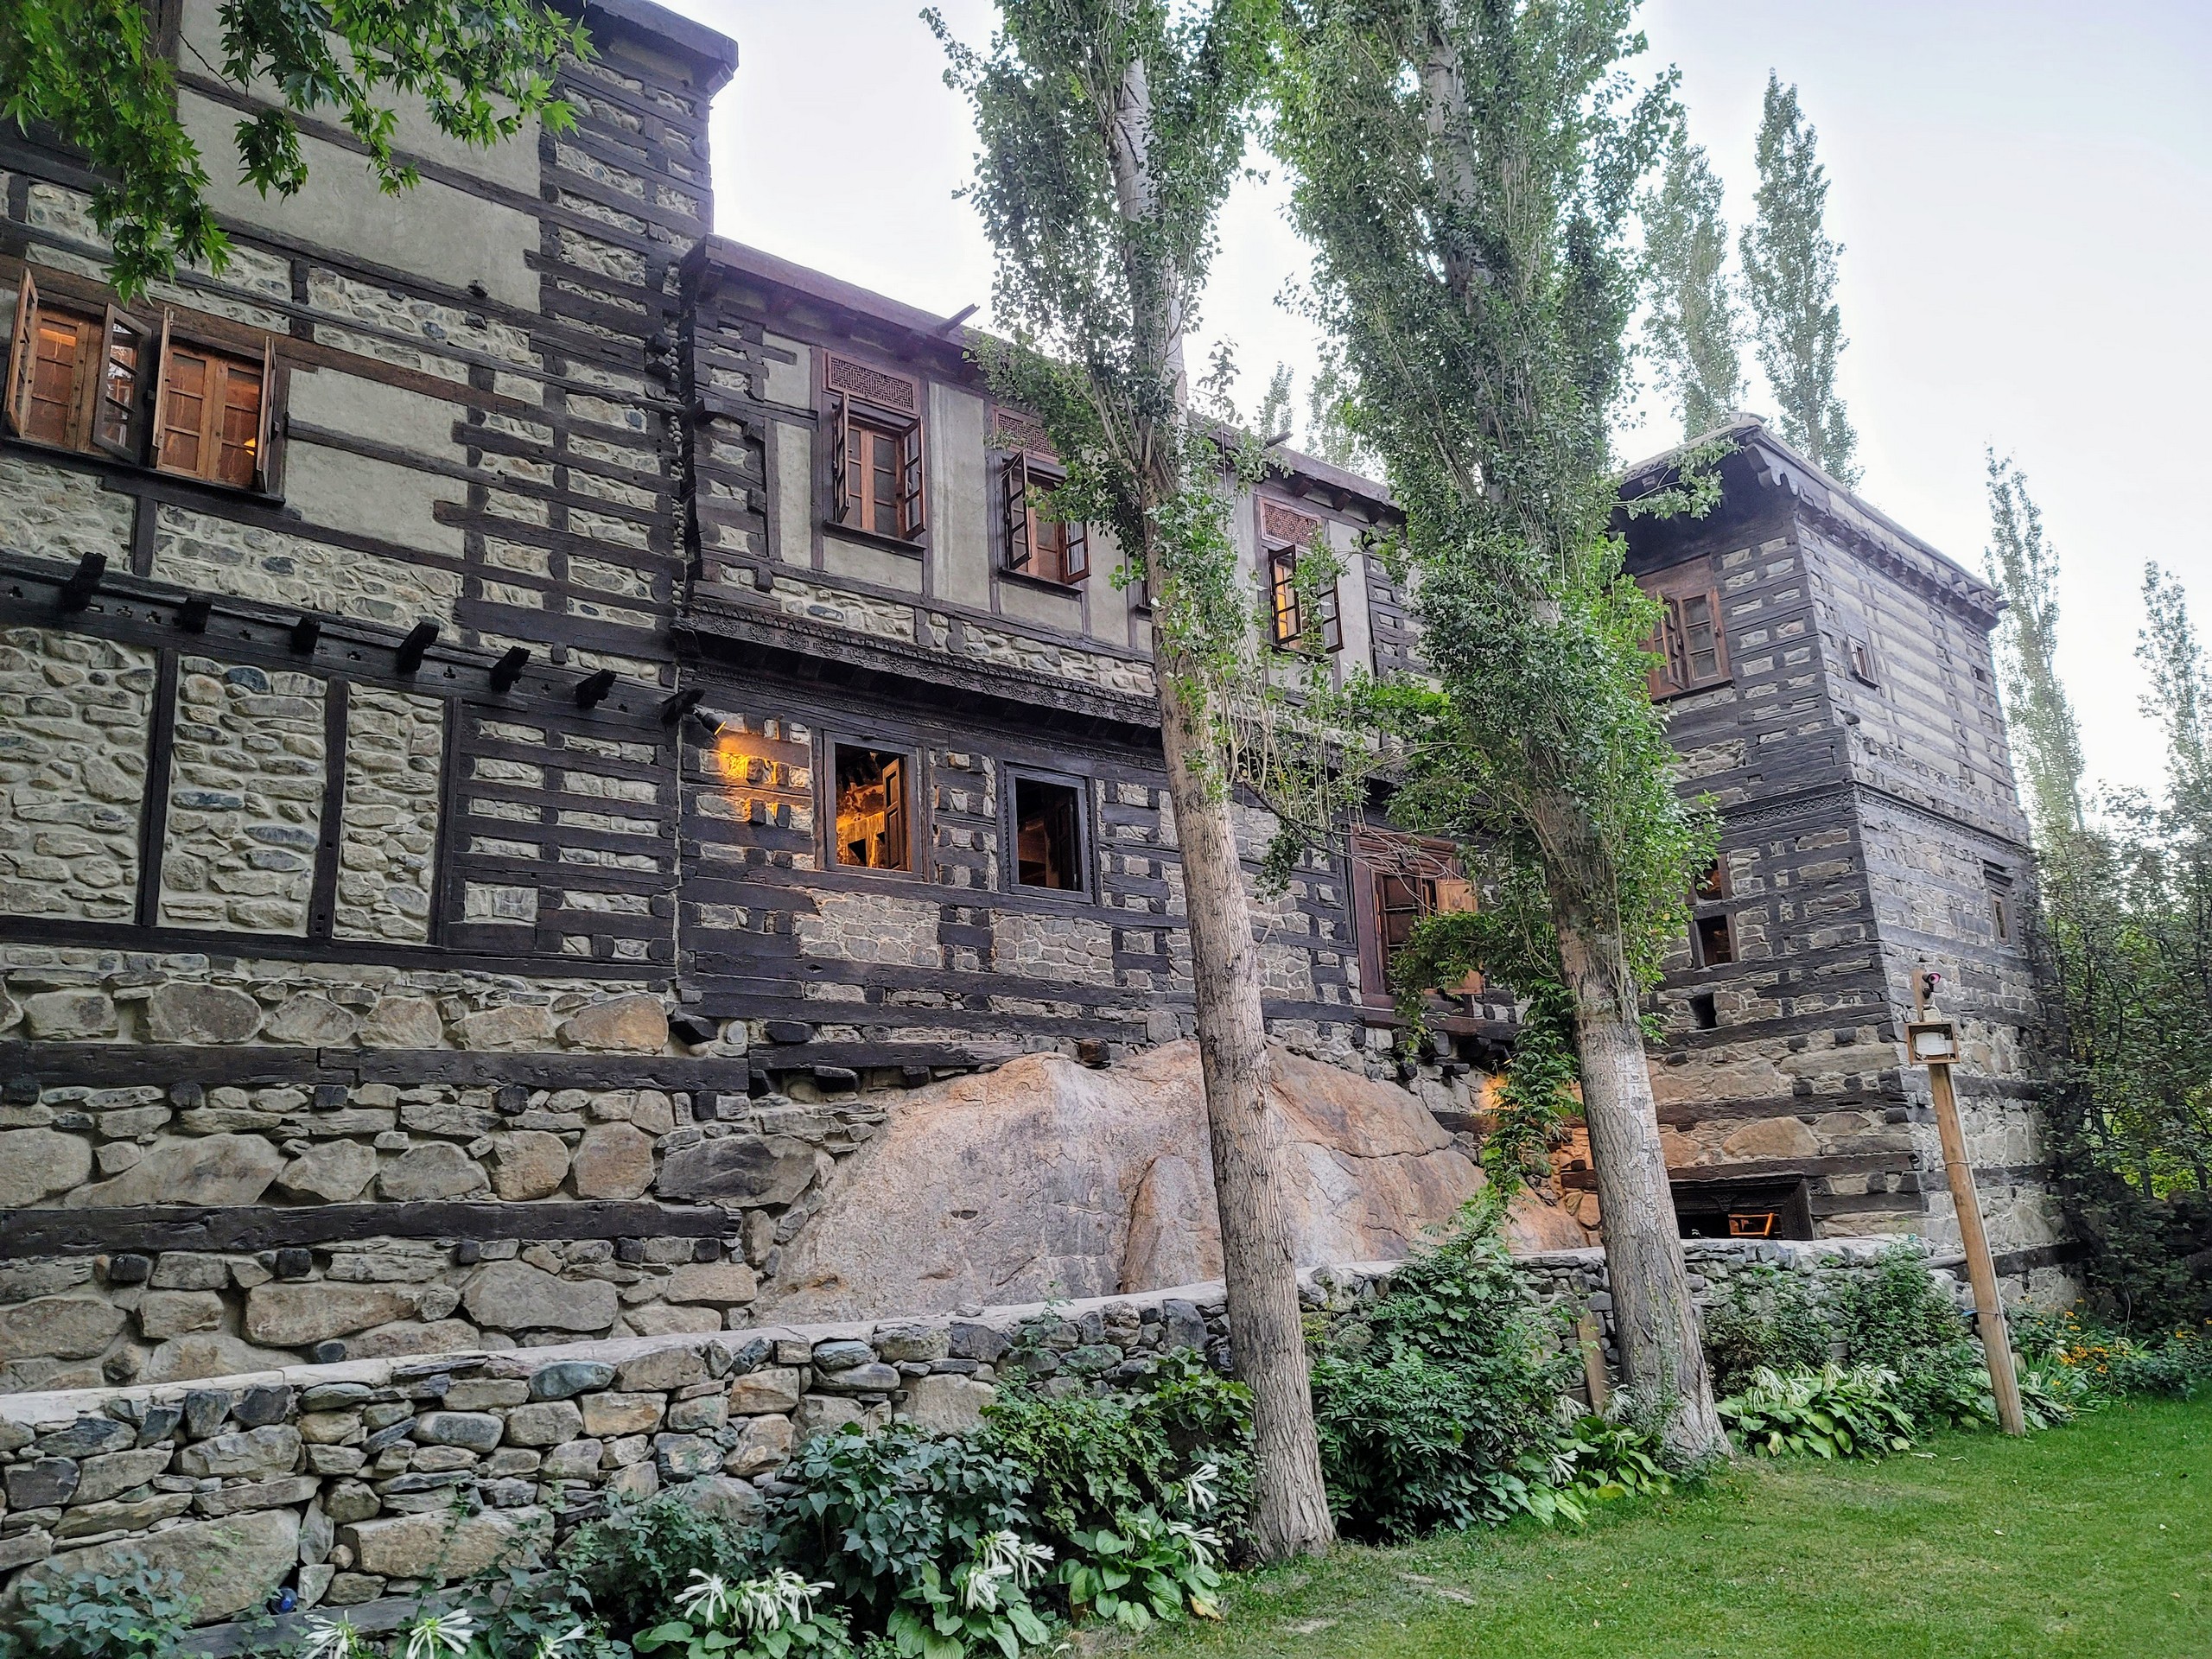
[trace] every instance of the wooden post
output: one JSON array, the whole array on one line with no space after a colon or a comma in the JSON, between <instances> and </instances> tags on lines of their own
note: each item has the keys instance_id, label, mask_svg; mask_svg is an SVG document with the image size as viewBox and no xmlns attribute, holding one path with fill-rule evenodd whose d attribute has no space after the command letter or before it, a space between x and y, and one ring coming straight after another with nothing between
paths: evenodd
<instances>
[{"instance_id":1,"label":"wooden post","mask_svg":"<svg viewBox=\"0 0 2212 1659\"><path fill-rule=\"evenodd\" d=\"M2001 1427L2006 1434L2023 1434L2025 1427L2007 1328L2001 1307L1994 1268L1956 1103L1951 1069L1959 1052L1955 1027L1951 1021L1929 1019L1928 1001L1937 976L1923 969L1913 975L1916 1019L1908 1031L1908 1057L1928 1069L1949 1190L1953 1197L1976 1307L1976 1316Z\"/></svg>"},{"instance_id":2,"label":"wooden post","mask_svg":"<svg viewBox=\"0 0 2212 1659\"><path fill-rule=\"evenodd\" d=\"M1576 1333L1592 1412L1603 1414L1610 1400L1610 1386L1605 1367L1601 1325L1595 1313L1586 1307L1577 1321Z\"/></svg>"}]
</instances>

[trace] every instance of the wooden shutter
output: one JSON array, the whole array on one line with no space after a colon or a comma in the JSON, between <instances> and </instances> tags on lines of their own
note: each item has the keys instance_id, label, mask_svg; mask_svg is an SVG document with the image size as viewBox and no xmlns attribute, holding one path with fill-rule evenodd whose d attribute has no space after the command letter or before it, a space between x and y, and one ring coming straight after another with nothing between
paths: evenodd
<instances>
[{"instance_id":1,"label":"wooden shutter","mask_svg":"<svg viewBox=\"0 0 2212 1659\"><path fill-rule=\"evenodd\" d=\"M5 418L10 429L21 435L28 425L36 320L40 302L36 285L26 266L18 292L6 387Z\"/></svg>"},{"instance_id":2,"label":"wooden shutter","mask_svg":"<svg viewBox=\"0 0 2212 1659\"><path fill-rule=\"evenodd\" d=\"M95 357L90 441L94 447L126 461L139 461L143 451L143 410L149 347L154 337L153 325L110 305L105 308L99 351Z\"/></svg>"},{"instance_id":3,"label":"wooden shutter","mask_svg":"<svg viewBox=\"0 0 2212 1659\"><path fill-rule=\"evenodd\" d=\"M1333 582L1329 588L1316 597L1320 618L1323 646L1326 652L1334 652L1341 651L1343 644L1338 589Z\"/></svg>"},{"instance_id":4,"label":"wooden shutter","mask_svg":"<svg viewBox=\"0 0 2212 1659\"><path fill-rule=\"evenodd\" d=\"M832 522L846 524L850 514L850 439L849 404L843 394L831 394L828 414L830 432L830 490Z\"/></svg>"},{"instance_id":5,"label":"wooden shutter","mask_svg":"<svg viewBox=\"0 0 2212 1659\"><path fill-rule=\"evenodd\" d=\"M156 467L162 464L168 418L173 350L172 330L173 315L165 309L162 314L155 360L156 374L156 390L151 425L151 461Z\"/></svg>"},{"instance_id":6,"label":"wooden shutter","mask_svg":"<svg viewBox=\"0 0 2212 1659\"><path fill-rule=\"evenodd\" d=\"M273 476L272 451L274 424L276 364L273 339L264 340L261 381L261 395L252 477L253 488L265 492L271 491Z\"/></svg>"},{"instance_id":7,"label":"wooden shutter","mask_svg":"<svg viewBox=\"0 0 2212 1659\"><path fill-rule=\"evenodd\" d=\"M1003 468L1003 511L1005 537L1005 569L1012 572L1030 573L1033 556L1029 501L1029 471L1026 455L1019 451L1007 454Z\"/></svg>"},{"instance_id":8,"label":"wooden shutter","mask_svg":"<svg viewBox=\"0 0 2212 1659\"><path fill-rule=\"evenodd\" d=\"M1659 627L1650 645L1659 659L1649 671L1649 695L1655 701L1687 689L1678 677L1678 668L1682 659L1678 610L1675 601L1659 595L1662 613Z\"/></svg>"},{"instance_id":9,"label":"wooden shutter","mask_svg":"<svg viewBox=\"0 0 2212 1659\"><path fill-rule=\"evenodd\" d=\"M922 423L917 419L906 426L898 437L898 519L902 537L911 539L922 534L925 528L925 483L924 466Z\"/></svg>"},{"instance_id":10,"label":"wooden shutter","mask_svg":"<svg viewBox=\"0 0 2212 1659\"><path fill-rule=\"evenodd\" d=\"M885 868L906 870L911 864L907 830L904 757L889 757L884 760L881 775L885 804L884 836Z\"/></svg>"},{"instance_id":11,"label":"wooden shutter","mask_svg":"<svg viewBox=\"0 0 2212 1659\"><path fill-rule=\"evenodd\" d=\"M1070 584L1083 582L1088 575L1087 528L1083 522L1071 520L1065 523L1064 532L1062 580Z\"/></svg>"}]
</instances>

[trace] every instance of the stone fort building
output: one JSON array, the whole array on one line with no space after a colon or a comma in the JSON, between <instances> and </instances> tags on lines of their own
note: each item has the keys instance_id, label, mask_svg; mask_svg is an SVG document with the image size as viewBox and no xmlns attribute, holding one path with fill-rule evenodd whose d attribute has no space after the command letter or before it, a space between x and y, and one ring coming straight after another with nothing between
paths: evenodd
<instances>
[{"instance_id":1,"label":"stone fort building","mask_svg":"<svg viewBox=\"0 0 2212 1659\"><path fill-rule=\"evenodd\" d=\"M1056 463L1025 412L995 404L949 321L713 236L707 114L737 61L731 42L640 0L592 0L596 60L562 72L576 126L480 154L406 121L399 146L423 182L397 200L378 195L343 130L306 121L310 189L267 202L211 167L233 257L118 307L76 158L0 132L0 287L9 325L0 512L0 1389L41 1389L237 1372L268 1363L739 1325L852 1157L921 1091L1026 1054L1109 1078L1192 1027L1175 844L1160 769L1143 586L1115 582L1112 548L1036 510ZM1930 962L1969 1035L1962 1093L1998 1246L2015 1275L2053 1272L2058 1224L2040 1179L2021 1038L2034 998L2017 918L2029 864L1990 668L1991 590L1747 423L1708 521L1629 526L1633 569L1669 601L1668 697L1689 788L1719 799L1726 849L1656 999L1670 1033L1653 1061L1686 1230L1800 1236L1948 1228L1924 1078L1899 1065L1907 973ZM1456 992L1430 1053L1400 1062L1382 976L1389 944L1422 910L1471 901L1446 858L1376 826L1349 861L1315 858L1281 898L1255 904L1271 1025L1290 1048L1404 1096L1439 1147L1478 1124L1482 1066L1512 1034L1510 994ZM1283 635L1319 629L1336 663L1388 672L1418 662L1407 597L1361 539L1392 513L1382 487L1291 454L1236 511L1241 551ZM183 119L212 157L248 103L179 54ZM1347 567L1324 614L1299 615L1288 573L1319 534ZM168 29L215 58L208 0L181 0ZM1589 1211L1570 1154L1563 1204Z\"/></svg>"}]
</instances>

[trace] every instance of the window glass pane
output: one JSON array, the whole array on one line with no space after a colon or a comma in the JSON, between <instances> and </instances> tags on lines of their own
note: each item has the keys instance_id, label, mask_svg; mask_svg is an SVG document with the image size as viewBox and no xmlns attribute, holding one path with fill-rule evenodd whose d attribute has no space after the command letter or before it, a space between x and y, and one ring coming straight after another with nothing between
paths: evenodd
<instances>
[{"instance_id":1,"label":"window glass pane","mask_svg":"<svg viewBox=\"0 0 2212 1659\"><path fill-rule=\"evenodd\" d=\"M1020 886L1061 891L1081 891L1084 887L1080 827L1080 797L1075 787L1033 779L1015 779L1015 840L1016 880Z\"/></svg>"},{"instance_id":2,"label":"window glass pane","mask_svg":"<svg viewBox=\"0 0 2212 1659\"><path fill-rule=\"evenodd\" d=\"M1274 639L1277 644L1290 644L1297 639L1301 626L1295 584L1296 556L1290 550L1279 550L1270 554L1271 605Z\"/></svg>"},{"instance_id":3,"label":"window glass pane","mask_svg":"<svg viewBox=\"0 0 2212 1659\"><path fill-rule=\"evenodd\" d=\"M253 483L260 425L262 380L258 366L227 361L221 365L223 399L217 434L219 446L215 475L223 482L245 488Z\"/></svg>"},{"instance_id":4,"label":"window glass pane","mask_svg":"<svg viewBox=\"0 0 2212 1659\"><path fill-rule=\"evenodd\" d=\"M145 336L139 331L119 321L110 329L102 359L99 397L95 412L95 436L100 441L118 449L130 444Z\"/></svg>"},{"instance_id":5,"label":"window glass pane","mask_svg":"<svg viewBox=\"0 0 2212 1659\"><path fill-rule=\"evenodd\" d=\"M899 870L908 869L905 758L902 754L838 744L836 749L835 830L837 863L849 867Z\"/></svg>"},{"instance_id":6,"label":"window glass pane","mask_svg":"<svg viewBox=\"0 0 2212 1659\"><path fill-rule=\"evenodd\" d=\"M25 435L55 445L71 443L75 436L72 429L81 346L91 327L89 321L41 311L34 338Z\"/></svg>"},{"instance_id":7,"label":"window glass pane","mask_svg":"<svg viewBox=\"0 0 2212 1659\"><path fill-rule=\"evenodd\" d=\"M1681 613L1691 678L1695 683L1719 677L1718 642L1712 602L1708 596L1700 594L1686 597L1681 602Z\"/></svg>"}]
</instances>

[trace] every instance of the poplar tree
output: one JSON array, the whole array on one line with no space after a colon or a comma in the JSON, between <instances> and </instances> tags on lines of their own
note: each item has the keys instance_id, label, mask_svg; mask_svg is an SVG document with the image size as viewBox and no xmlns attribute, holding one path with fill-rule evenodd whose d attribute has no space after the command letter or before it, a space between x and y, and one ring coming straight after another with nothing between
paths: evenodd
<instances>
[{"instance_id":1,"label":"poplar tree","mask_svg":"<svg viewBox=\"0 0 2212 1659\"><path fill-rule=\"evenodd\" d=\"M1579 1065L1621 1357L1630 1383L1669 1410L1671 1443L1694 1455L1722 1450L1644 1056L1639 1001L1669 940L1680 936L1690 873L1711 854L1711 833L1671 786L1671 751L1646 687L1657 607L1623 574L1624 543L1608 527L1620 500L1606 431L1624 391L1625 335L1637 277L1626 233L1636 193L1674 120L1671 76L1638 93L1622 67L1643 44L1630 28L1634 0L1300 0L1292 10L1277 83L1274 144L1293 173L1293 217L1317 251L1316 302L1357 379L1357 415L1405 512L1424 657L1438 683L1440 732L1414 748L1451 761L1423 771L1427 817L1505 874L1492 887L1514 914L1541 920Z\"/></svg>"},{"instance_id":2,"label":"poplar tree","mask_svg":"<svg viewBox=\"0 0 2212 1659\"><path fill-rule=\"evenodd\" d=\"M1672 136L1662 183L1641 200L1652 304L1644 332L1662 387L1672 399L1686 442L1714 429L1741 404L1744 391L1736 305L1726 269L1729 235L1722 211L1722 189L1703 149L1690 143L1685 123Z\"/></svg>"},{"instance_id":3,"label":"poplar tree","mask_svg":"<svg viewBox=\"0 0 2212 1659\"><path fill-rule=\"evenodd\" d=\"M1755 220L1742 233L1740 250L1761 364L1778 404L1783 437L1808 458L1847 485L1857 483L1856 435L1834 387L1837 360L1845 345L1836 298L1837 259L1844 249L1827 237L1823 223L1828 182L1816 155L1816 130L1802 120L1795 85L1784 89L1770 71L1757 148L1759 183Z\"/></svg>"},{"instance_id":4,"label":"poplar tree","mask_svg":"<svg viewBox=\"0 0 2212 1659\"><path fill-rule=\"evenodd\" d=\"M2055 663L2059 616L2056 592L2057 555L2045 542L2042 516L2016 463L1986 450L1987 489L1992 517L1992 542L1985 559L1992 582L2003 592L2008 603L1999 630L1999 666L2007 717L2028 789L2030 815L2038 845L2049 857L2067 838L2085 830L2081 791L2084 762L2075 717Z\"/></svg>"},{"instance_id":5,"label":"poplar tree","mask_svg":"<svg viewBox=\"0 0 2212 1659\"><path fill-rule=\"evenodd\" d=\"M361 145L380 188L393 194L417 182L415 170L395 157L396 99L418 101L440 132L483 149L512 137L535 120L558 132L573 124L571 106L553 95L552 68L562 56L590 54L583 27L537 0L218 0L221 54L213 61L187 47L191 69L268 102L236 122L233 156L203 157L176 114L175 67L162 54L158 8L142 0L5 0L0 6L0 113L26 132L35 124L84 155L99 178L92 191L93 221L112 244L109 276L126 302L185 262L223 269L229 243L204 198L210 165L230 168L264 194L295 195L308 180L297 118L319 115L343 125Z\"/></svg>"},{"instance_id":6,"label":"poplar tree","mask_svg":"<svg viewBox=\"0 0 2212 1659\"><path fill-rule=\"evenodd\" d=\"M1055 512L1109 528L1132 573L1148 582L1161 737L1185 893L1199 1046L1236 1363L1255 1395L1256 1545L1268 1559L1320 1550L1333 1540L1311 1404L1284 1168L1286 1130L1272 1102L1253 921L1232 815L1231 703L1250 680L1257 598L1240 572L1228 521L1236 480L1224 464L1256 465L1257 449L1227 457L1213 424L1191 416L1184 346L1215 244L1219 207L1240 169L1273 16L1266 0L1001 0L1001 30L984 50L953 41L940 16L925 14L950 54L947 81L972 101L982 148L971 196L996 251L995 308L1012 342L975 345L1001 394L1038 414L1068 473L1051 501Z\"/></svg>"}]
</instances>

